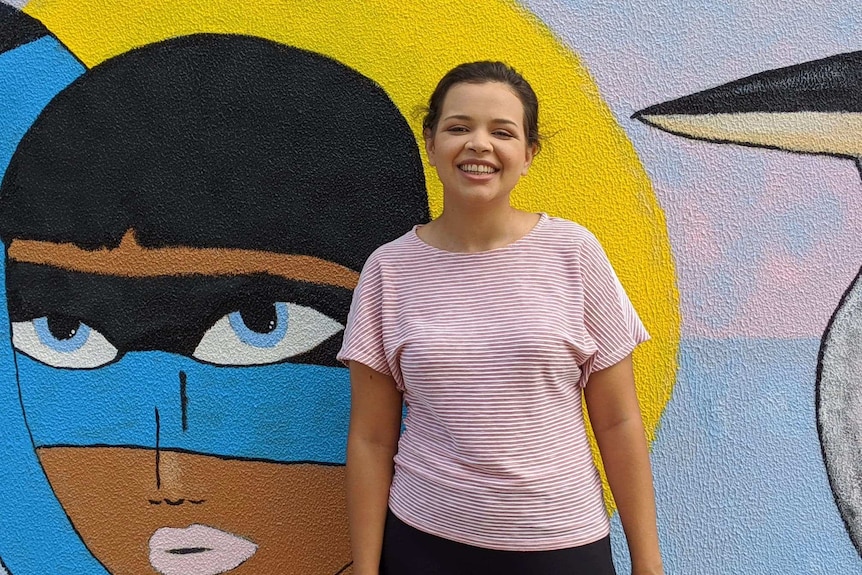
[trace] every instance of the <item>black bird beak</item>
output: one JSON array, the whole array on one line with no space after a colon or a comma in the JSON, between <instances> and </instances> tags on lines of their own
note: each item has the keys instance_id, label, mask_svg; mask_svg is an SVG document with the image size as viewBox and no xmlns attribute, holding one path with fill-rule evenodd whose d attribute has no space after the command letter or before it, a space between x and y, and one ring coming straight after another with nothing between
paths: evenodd
<instances>
[{"instance_id":1,"label":"black bird beak","mask_svg":"<svg viewBox=\"0 0 862 575\"><path fill-rule=\"evenodd\" d=\"M692 139L784 150L801 153L831 155L855 160L858 166L862 151L862 50L763 72L703 91L648 107L633 114L632 118L667 132Z\"/></svg>"}]
</instances>

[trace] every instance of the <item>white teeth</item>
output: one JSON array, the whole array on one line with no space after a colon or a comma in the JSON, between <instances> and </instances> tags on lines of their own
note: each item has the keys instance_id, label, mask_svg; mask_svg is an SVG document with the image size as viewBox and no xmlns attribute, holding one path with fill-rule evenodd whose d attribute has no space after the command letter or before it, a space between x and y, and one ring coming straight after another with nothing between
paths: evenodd
<instances>
[{"instance_id":1,"label":"white teeth","mask_svg":"<svg viewBox=\"0 0 862 575\"><path fill-rule=\"evenodd\" d=\"M497 171L496 169L490 166L484 165L469 164L465 164L458 167L463 171L469 173L485 174L489 173L493 173Z\"/></svg>"}]
</instances>

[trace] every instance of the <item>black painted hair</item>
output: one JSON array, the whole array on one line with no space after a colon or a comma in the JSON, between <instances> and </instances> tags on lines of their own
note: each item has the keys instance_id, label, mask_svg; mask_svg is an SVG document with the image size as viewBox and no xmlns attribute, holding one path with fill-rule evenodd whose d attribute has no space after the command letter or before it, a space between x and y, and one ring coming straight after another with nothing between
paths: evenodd
<instances>
[{"instance_id":1,"label":"black painted hair","mask_svg":"<svg viewBox=\"0 0 862 575\"><path fill-rule=\"evenodd\" d=\"M50 32L38 21L11 5L0 3L0 54L37 40L46 36L50 36Z\"/></svg>"},{"instance_id":2,"label":"black painted hair","mask_svg":"<svg viewBox=\"0 0 862 575\"><path fill-rule=\"evenodd\" d=\"M453 86L462 83L479 84L493 82L505 83L521 101L524 112L524 122L528 145L535 145L537 152L541 147L541 137L538 126L539 102L533 89L524 77L509 65L498 61L478 61L458 65L445 74L438 83L431 95L423 122L423 132L427 135L432 134L436 129L445 96Z\"/></svg>"},{"instance_id":3,"label":"black painted hair","mask_svg":"<svg viewBox=\"0 0 862 575\"><path fill-rule=\"evenodd\" d=\"M50 102L18 145L0 186L0 237L6 242L18 238L75 244L86 249L114 248L130 228L143 247L181 246L248 249L317 256L357 270L375 248L430 218L417 142L405 118L380 86L351 68L322 55L251 36L195 34L144 46L103 62L77 79Z\"/></svg>"}]
</instances>

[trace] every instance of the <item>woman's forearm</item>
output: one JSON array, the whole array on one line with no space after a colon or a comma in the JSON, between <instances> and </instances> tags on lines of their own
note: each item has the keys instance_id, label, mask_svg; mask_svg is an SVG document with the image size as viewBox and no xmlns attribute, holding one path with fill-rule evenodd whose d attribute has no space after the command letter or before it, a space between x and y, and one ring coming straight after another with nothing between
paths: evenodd
<instances>
[{"instance_id":1,"label":"woman's forearm","mask_svg":"<svg viewBox=\"0 0 862 575\"><path fill-rule=\"evenodd\" d=\"M350 533L354 575L379 575L379 568L389 491L393 476L394 464L393 459L396 452L401 425L402 397L392 377L376 371L353 360L350 364L351 386L351 413L348 434L346 484L347 507Z\"/></svg>"},{"instance_id":2,"label":"woman's forearm","mask_svg":"<svg viewBox=\"0 0 862 575\"><path fill-rule=\"evenodd\" d=\"M354 563L353 570L354 575L378 575L385 519L387 511L388 497L393 474L393 458L396 450L390 445L377 444L355 437L349 437L347 452L347 505L351 543Z\"/></svg>"},{"instance_id":3,"label":"woman's forearm","mask_svg":"<svg viewBox=\"0 0 862 575\"><path fill-rule=\"evenodd\" d=\"M655 499L647 444L635 387L631 355L616 364L592 374L584 391L585 400L610 487L614 497L629 547L632 563L632 575L661 575L663 571L658 541Z\"/></svg>"},{"instance_id":4,"label":"woman's forearm","mask_svg":"<svg viewBox=\"0 0 862 575\"><path fill-rule=\"evenodd\" d=\"M632 417L607 428L595 431L605 470L617 507L630 551L633 575L660 575L663 571L658 541L654 489L643 425L640 417Z\"/></svg>"}]
</instances>

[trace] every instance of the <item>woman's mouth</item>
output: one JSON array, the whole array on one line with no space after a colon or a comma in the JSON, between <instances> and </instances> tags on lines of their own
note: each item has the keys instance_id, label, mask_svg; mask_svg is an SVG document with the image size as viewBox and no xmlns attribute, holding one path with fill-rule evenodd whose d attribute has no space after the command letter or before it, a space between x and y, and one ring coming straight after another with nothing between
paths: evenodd
<instances>
[{"instance_id":1,"label":"woman's mouth","mask_svg":"<svg viewBox=\"0 0 862 575\"><path fill-rule=\"evenodd\" d=\"M164 527L156 530L149 540L149 558L151 566L159 573L166 575L187 575L191 573L198 575L218 575L232 570L250 558L258 550L256 544L242 537L200 524L194 524L186 528L176 528Z\"/></svg>"},{"instance_id":2,"label":"woman's mouth","mask_svg":"<svg viewBox=\"0 0 862 575\"><path fill-rule=\"evenodd\" d=\"M495 173L499 170L491 165L479 164L468 163L457 166L461 171L473 175L483 175Z\"/></svg>"}]
</instances>

